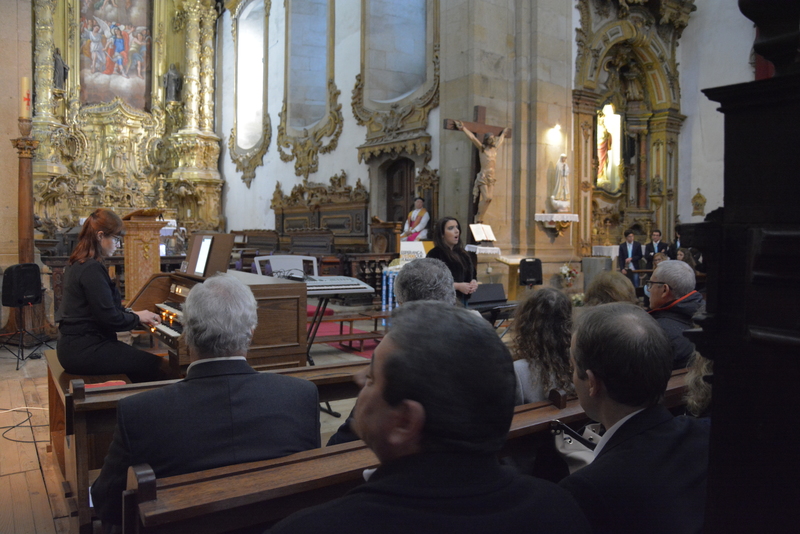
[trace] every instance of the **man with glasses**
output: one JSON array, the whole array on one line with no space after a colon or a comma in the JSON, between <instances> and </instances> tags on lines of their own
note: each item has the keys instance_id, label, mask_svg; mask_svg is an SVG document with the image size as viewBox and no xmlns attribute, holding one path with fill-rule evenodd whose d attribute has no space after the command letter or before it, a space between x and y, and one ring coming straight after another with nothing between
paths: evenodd
<instances>
[{"instance_id":1,"label":"man with glasses","mask_svg":"<svg viewBox=\"0 0 800 534\"><path fill-rule=\"evenodd\" d=\"M647 283L650 296L650 315L655 318L667 335L673 347L674 352L673 369L684 368L696 347L683 335L684 331L694 326L692 317L705 306L702 295L694 290L696 282L694 270L685 262L674 260L668 260L660 263Z\"/></svg>"}]
</instances>

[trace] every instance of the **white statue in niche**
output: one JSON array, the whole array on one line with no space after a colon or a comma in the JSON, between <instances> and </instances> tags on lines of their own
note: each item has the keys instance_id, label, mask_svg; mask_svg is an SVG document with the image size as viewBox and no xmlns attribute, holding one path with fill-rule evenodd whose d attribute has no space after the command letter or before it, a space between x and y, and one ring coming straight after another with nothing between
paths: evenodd
<instances>
[{"instance_id":1,"label":"white statue in niche","mask_svg":"<svg viewBox=\"0 0 800 534\"><path fill-rule=\"evenodd\" d=\"M567 158L566 154L561 154L556 165L556 178L555 187L550 198L553 206L558 213L568 213L570 209L570 200L569 183L568 179L570 171L569 167L567 163Z\"/></svg>"}]
</instances>

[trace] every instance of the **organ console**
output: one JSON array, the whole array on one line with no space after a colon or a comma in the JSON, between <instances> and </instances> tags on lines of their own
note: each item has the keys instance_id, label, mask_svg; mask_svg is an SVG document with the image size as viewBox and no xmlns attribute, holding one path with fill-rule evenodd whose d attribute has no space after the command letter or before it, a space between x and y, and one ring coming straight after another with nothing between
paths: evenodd
<instances>
[{"instance_id":1,"label":"organ console","mask_svg":"<svg viewBox=\"0 0 800 534\"><path fill-rule=\"evenodd\" d=\"M229 275L234 276L250 288L256 300L258 308L258 323L246 358L251 366L262 369L304 366L307 354L306 311L306 288L305 283L230 270ZM128 305L135 310L147 309L161 314L162 324L153 329L152 335L164 343L168 348L170 366L176 374L183 375L190 361L187 347L182 337L182 306L193 287L206 279L186 273L170 273L159 273L152 276Z\"/></svg>"}]
</instances>

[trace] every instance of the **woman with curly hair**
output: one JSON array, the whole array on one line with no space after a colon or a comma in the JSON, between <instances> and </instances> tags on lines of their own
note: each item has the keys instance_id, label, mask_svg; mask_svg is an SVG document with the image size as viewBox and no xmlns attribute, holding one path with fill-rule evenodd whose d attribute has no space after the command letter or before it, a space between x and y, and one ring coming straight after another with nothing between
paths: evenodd
<instances>
[{"instance_id":1,"label":"woman with curly hair","mask_svg":"<svg viewBox=\"0 0 800 534\"><path fill-rule=\"evenodd\" d=\"M514 334L515 354L518 360L513 363L517 379L516 398L516 405L542 401L546 399L550 390L556 388L572 392L573 388L571 367L569 357L572 323L572 305L569 298L559 290L552 288L542 288L531 294L516 310L514 322Z\"/></svg>"}]
</instances>

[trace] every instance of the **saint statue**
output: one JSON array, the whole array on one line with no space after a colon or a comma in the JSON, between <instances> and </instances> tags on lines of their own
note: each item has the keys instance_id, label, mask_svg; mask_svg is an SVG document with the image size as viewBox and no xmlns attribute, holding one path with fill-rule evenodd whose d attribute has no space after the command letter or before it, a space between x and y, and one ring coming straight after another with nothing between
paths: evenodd
<instances>
[{"instance_id":1,"label":"saint statue","mask_svg":"<svg viewBox=\"0 0 800 534\"><path fill-rule=\"evenodd\" d=\"M400 241L420 241L426 239L428 233L427 226L430 219L430 215L424 207L424 199L421 197L416 197L414 203L414 209L410 211L405 222L404 229L400 236Z\"/></svg>"},{"instance_id":2,"label":"saint statue","mask_svg":"<svg viewBox=\"0 0 800 534\"><path fill-rule=\"evenodd\" d=\"M465 128L461 121L454 121L456 128L465 134L479 151L480 170L477 174L472 193L474 201L479 199L475 220L476 223L482 223L487 209L493 198L493 191L496 180L494 176L498 148L503 144L506 133L511 130L505 127L500 134L496 136L487 133L483 142L479 141L472 132Z\"/></svg>"},{"instance_id":3,"label":"saint statue","mask_svg":"<svg viewBox=\"0 0 800 534\"><path fill-rule=\"evenodd\" d=\"M53 85L55 89L64 90L65 88L66 81L68 77L69 68L64 61L58 48L56 48L53 57L54 70L53 79Z\"/></svg>"},{"instance_id":4,"label":"saint statue","mask_svg":"<svg viewBox=\"0 0 800 534\"><path fill-rule=\"evenodd\" d=\"M607 130L603 116L601 115L598 120L598 142L597 147L598 163L597 186L606 186L610 185L609 169L609 152L612 148L613 139L611 133Z\"/></svg>"},{"instance_id":5,"label":"saint statue","mask_svg":"<svg viewBox=\"0 0 800 534\"><path fill-rule=\"evenodd\" d=\"M165 102L176 102L180 101L180 95L182 87L182 77L175 64L173 63L165 74L163 84L164 84Z\"/></svg>"},{"instance_id":6,"label":"saint statue","mask_svg":"<svg viewBox=\"0 0 800 534\"><path fill-rule=\"evenodd\" d=\"M558 162L556 165L556 179L555 186L551 198L551 202L555 208L559 213L568 213L570 206L570 200L569 183L568 179L570 171L569 167L566 161L567 157L566 154L561 154Z\"/></svg>"}]
</instances>

